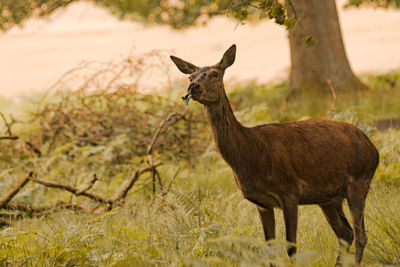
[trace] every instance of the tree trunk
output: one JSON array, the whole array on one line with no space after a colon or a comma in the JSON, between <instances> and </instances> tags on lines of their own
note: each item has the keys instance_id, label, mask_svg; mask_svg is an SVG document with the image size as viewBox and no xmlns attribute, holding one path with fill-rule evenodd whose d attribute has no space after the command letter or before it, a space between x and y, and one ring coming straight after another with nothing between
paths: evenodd
<instances>
[{"instance_id":1,"label":"tree trunk","mask_svg":"<svg viewBox=\"0 0 400 267\"><path fill-rule=\"evenodd\" d=\"M290 87L295 91L312 90L329 93L329 79L335 91L342 92L356 91L367 88L353 73L348 61L345 51L339 23L335 0L287 0L289 16L296 17L297 21L296 26L289 30L289 36L291 55Z\"/></svg>"}]
</instances>

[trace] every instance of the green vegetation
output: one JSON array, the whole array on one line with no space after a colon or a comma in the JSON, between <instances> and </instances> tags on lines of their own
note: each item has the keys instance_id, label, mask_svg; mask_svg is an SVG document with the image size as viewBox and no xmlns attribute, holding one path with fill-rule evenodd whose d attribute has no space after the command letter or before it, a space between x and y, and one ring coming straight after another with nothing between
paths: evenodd
<instances>
[{"instance_id":1,"label":"green vegetation","mask_svg":"<svg viewBox=\"0 0 400 267\"><path fill-rule=\"evenodd\" d=\"M294 26L295 20L288 18L285 9L289 4L286 5L277 0L263 0L259 1L235 0L220 0L216 1L204 0L194 0L190 1L182 0L170 1L160 0L132 1L110 0L89 0L97 5L105 8L111 13L121 19L125 19L138 20L147 23L167 24L176 29L187 27L194 24L205 23L211 17L229 13L234 18L242 22L249 19L267 18L274 19L277 24L284 25L288 28ZM0 4L0 31L6 31L16 25L22 25L25 21L31 17L47 17L58 9L64 8L73 3L81 0L3 0Z\"/></svg>"},{"instance_id":2,"label":"green vegetation","mask_svg":"<svg viewBox=\"0 0 400 267\"><path fill-rule=\"evenodd\" d=\"M0 134L19 138L0 140L0 195L4 196L15 182L33 170L35 177L82 188L95 173L99 180L87 191L109 197L137 170L148 165L148 147L161 122L172 112L184 114L184 119L165 125L153 149L152 159L163 164L157 168L162 183L156 182L151 172L141 175L125 199L125 203L110 210L83 196L75 196L69 192L30 182L10 201L12 205L50 206L60 203L76 203L87 208L83 211L66 209L49 210L35 214L18 210L0 210L1 219L13 225L0 230L0 265L25 266L205 266L268 266L269 262L281 266L333 266L337 248L336 238L317 206L302 206L299 211L298 252L293 262L286 257L282 212L277 212L277 225L278 241L265 243L257 213L253 205L244 200L234 182L231 171L214 149L209 128L199 104L192 102L184 106L180 98L185 92L186 83L177 82L158 94L142 94L139 81L140 72L149 67L144 60L130 58L113 65L86 65L66 75L56 86L61 91L42 97L34 97L35 101L1 105L5 120L0 123ZM273 85L260 85L252 82L227 86L233 107L238 118L244 125L251 126L262 123L319 117L350 121L368 133L380 151L381 162L371 187L366 207L366 226L369 236L364 262L369 266L400 265L400 176L400 131L393 129L378 131L374 124L375 120L388 117L400 117L400 71L381 75L367 75L362 79L373 89L352 95L335 93L323 97L290 95L286 81ZM353 246L347 258L350 266L353 261Z\"/></svg>"}]
</instances>

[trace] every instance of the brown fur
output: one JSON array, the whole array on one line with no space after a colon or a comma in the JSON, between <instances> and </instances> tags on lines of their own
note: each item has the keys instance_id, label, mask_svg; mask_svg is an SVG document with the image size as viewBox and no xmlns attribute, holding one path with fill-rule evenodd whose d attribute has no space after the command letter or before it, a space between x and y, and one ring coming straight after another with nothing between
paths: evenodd
<instances>
[{"instance_id":1,"label":"brown fur","mask_svg":"<svg viewBox=\"0 0 400 267\"><path fill-rule=\"evenodd\" d=\"M320 206L336 236L351 245L354 235L356 242L356 262L360 264L367 239L364 224L364 211L365 201L371 180L379 161L378 151L365 134L353 125L343 122L324 120L311 120L283 123L268 124L250 128L244 127L236 120L226 95L223 83L223 75L226 68L234 63L236 48L233 44L224 55L221 61L213 66L201 68L173 56L170 57L181 71L191 75L189 90L194 99L204 104L206 114L211 124L215 143L219 152L232 169L237 184L245 198L257 206L263 226L266 240L275 238L275 224L273 207L283 209L286 232L286 239L295 244L296 238L298 205L307 204L316 204ZM347 199L353 220L354 232L350 226L342 210L342 201ZM291 256L297 249L292 246L288 252ZM340 265L340 254L336 263Z\"/></svg>"}]
</instances>

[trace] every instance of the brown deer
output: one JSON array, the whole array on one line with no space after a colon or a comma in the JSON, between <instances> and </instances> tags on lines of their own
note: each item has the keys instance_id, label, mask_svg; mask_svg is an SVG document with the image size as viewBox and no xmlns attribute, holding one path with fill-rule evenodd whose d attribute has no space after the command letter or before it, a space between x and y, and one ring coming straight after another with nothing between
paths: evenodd
<instances>
[{"instance_id":1,"label":"brown deer","mask_svg":"<svg viewBox=\"0 0 400 267\"><path fill-rule=\"evenodd\" d=\"M232 45L225 53L220 62L215 65L201 68L174 56L170 57L182 73L189 74L190 84L188 88L189 93L184 100L189 101L190 97L204 105L205 112L211 124L214 141L219 152L232 169L237 185L246 199L255 204L260 216L266 240L275 239L275 227L274 208L279 208L283 210L287 241L295 244L298 218L298 205L315 204L319 205L332 229L340 240L344 240L349 248L355 235L355 259L357 264L361 263L363 253L367 240L364 223L364 207L371 180L379 162L379 155L376 148L362 131L349 123L326 120L309 120L284 123L273 123L250 128L242 126L235 117L224 89L223 78L225 70L235 62L236 46ZM343 212L342 204L344 199L347 200L353 223L354 233ZM288 248L289 257L296 252L296 247L293 245ZM340 254L335 264L340 265Z\"/></svg>"}]
</instances>

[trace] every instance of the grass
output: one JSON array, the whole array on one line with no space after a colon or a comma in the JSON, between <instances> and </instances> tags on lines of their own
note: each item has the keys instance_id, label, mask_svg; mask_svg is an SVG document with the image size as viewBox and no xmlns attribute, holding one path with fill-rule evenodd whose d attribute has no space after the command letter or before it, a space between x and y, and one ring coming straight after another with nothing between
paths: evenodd
<instances>
[{"instance_id":1,"label":"grass","mask_svg":"<svg viewBox=\"0 0 400 267\"><path fill-rule=\"evenodd\" d=\"M283 213L277 209L277 241L264 243L262 229L255 207L244 199L237 189L230 169L215 151L209 135L210 129L204 126L200 105L192 103L185 110L191 109L196 119L192 146L198 147L189 163L179 149L163 154L172 140L184 140L184 124L169 129L162 146L157 149L157 158L163 160L164 164L160 169L162 179L167 182L179 166L179 171L168 193L162 196L159 187L153 196L150 175L141 177L129 195L124 206L101 214L79 213L67 210L62 210L41 218L27 218L17 221L14 226L0 231L0 265L7 266L266 266L273 262L276 266L334 266L337 250L337 239L317 206L302 206L299 211L298 242L298 255L290 261L285 252ZM380 151L381 161L371 186L366 207L366 226L369 238L363 262L368 266L400 266L400 131L391 129L383 132L376 131L373 122L377 118L400 117L400 73L394 72L389 74L364 76L364 81L374 89L351 97L339 93L334 108L330 96L319 102L312 98L287 100L287 82L274 85L238 84L233 87L229 94L237 116L245 125L250 126L265 122L293 120L316 117L321 117L350 121L367 132ZM15 131L23 140L16 142L1 142L0 184L2 194L28 169L37 168L42 177L72 183L81 183L95 171L102 179L93 190L108 194L124 180L132 168L138 167L143 161L142 149L133 153L129 148L138 140L149 143L148 134L154 132L161 119L171 110L182 110L182 105L178 103L179 95L155 99L147 97L130 102L130 108L137 107L134 114L150 123L141 125L147 130L136 131L136 141L129 141L132 135L121 128L119 133L103 140L102 149L92 150L99 146L85 145L73 142L67 147L64 139L59 139L51 150L42 135L43 121L30 121L27 128L16 125ZM90 205L85 199L73 197L67 193L31 184L16 197L15 201L26 203L51 203L57 200L71 200ZM22 145L25 140L40 140L33 144L43 152L40 158ZM68 110L76 109L79 98L73 97L69 98L72 104L64 107ZM354 244L344 262L352 267L354 249ZM113 103L115 98L99 96L103 103ZM153 106L157 104L157 112L148 115ZM85 123L85 118L78 117L77 123ZM60 98L49 101L59 105ZM17 159L16 152L22 152ZM116 157L122 154L126 157Z\"/></svg>"}]
</instances>

